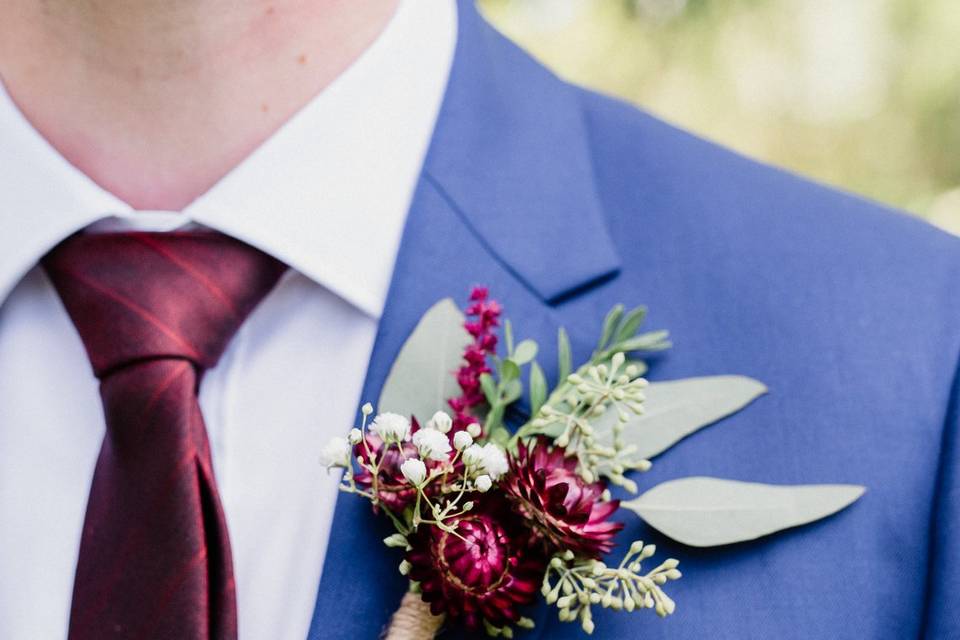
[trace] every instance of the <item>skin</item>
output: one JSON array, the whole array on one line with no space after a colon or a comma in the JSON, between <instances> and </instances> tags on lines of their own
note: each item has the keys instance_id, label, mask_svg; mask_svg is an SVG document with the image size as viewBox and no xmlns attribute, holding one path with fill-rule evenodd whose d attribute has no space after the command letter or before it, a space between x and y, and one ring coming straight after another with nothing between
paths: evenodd
<instances>
[{"instance_id":1,"label":"skin","mask_svg":"<svg viewBox=\"0 0 960 640\"><path fill-rule=\"evenodd\" d=\"M13 100L35 129L65 158L94 181L136 209L178 211L203 194L347 68L378 37L394 13L398 0L0 0L0 78Z\"/></svg>"}]
</instances>

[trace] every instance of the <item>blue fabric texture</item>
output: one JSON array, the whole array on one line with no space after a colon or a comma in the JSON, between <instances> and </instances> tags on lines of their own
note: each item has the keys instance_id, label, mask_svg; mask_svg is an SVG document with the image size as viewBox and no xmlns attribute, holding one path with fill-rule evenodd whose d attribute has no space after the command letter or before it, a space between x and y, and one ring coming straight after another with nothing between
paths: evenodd
<instances>
[{"instance_id":1,"label":"blue fabric texture","mask_svg":"<svg viewBox=\"0 0 960 640\"><path fill-rule=\"evenodd\" d=\"M680 559L685 578L669 586L678 604L676 615L662 621L650 612L629 614L595 609L596 637L663 639L960 639L960 379L960 241L902 214L775 170L689 135L625 104L564 84L487 26L468 2L461 2L458 46L445 100L411 210L362 398L375 401L392 360L423 312L442 296L464 297L472 284L488 284L524 337L537 338L548 377L553 378L556 328L567 326L577 361L587 358L605 313L614 303L649 305L648 327L670 329L676 347L653 360L649 378L659 380L733 372L765 381L771 392L746 410L688 439L658 458L650 472L636 477L642 489L672 478L698 474L770 483L857 482L869 490L852 508L826 520L748 544L699 551L671 542L626 513L620 544L639 538ZM338 501L310 639L377 638L406 587L396 568L402 557L380 543L389 530L362 499L343 494ZM538 626L521 637L578 638L583 632L540 604L530 611Z\"/></svg>"}]
</instances>

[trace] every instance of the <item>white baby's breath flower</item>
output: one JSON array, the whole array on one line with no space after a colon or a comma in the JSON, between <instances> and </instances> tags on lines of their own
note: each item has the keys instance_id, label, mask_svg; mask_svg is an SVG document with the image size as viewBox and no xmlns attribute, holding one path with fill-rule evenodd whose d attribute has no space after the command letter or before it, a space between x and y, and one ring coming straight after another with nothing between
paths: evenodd
<instances>
[{"instance_id":1,"label":"white baby's breath flower","mask_svg":"<svg viewBox=\"0 0 960 640\"><path fill-rule=\"evenodd\" d=\"M426 468L424 463L420 460L415 458L405 460L401 465L401 472L408 482L417 487L421 486L424 482L426 478Z\"/></svg>"},{"instance_id":2,"label":"white baby's breath flower","mask_svg":"<svg viewBox=\"0 0 960 640\"><path fill-rule=\"evenodd\" d=\"M410 423L408 419L401 415L387 412L377 415L374 419L370 427L372 431L383 439L386 443L397 443L409 440L410 436Z\"/></svg>"},{"instance_id":3,"label":"white baby's breath flower","mask_svg":"<svg viewBox=\"0 0 960 640\"><path fill-rule=\"evenodd\" d=\"M473 438L465 431L459 431L454 436L453 442L455 447L458 451L462 451L473 444Z\"/></svg>"},{"instance_id":4,"label":"white baby's breath flower","mask_svg":"<svg viewBox=\"0 0 960 640\"><path fill-rule=\"evenodd\" d=\"M350 432L348 438L349 443L354 445L359 443L362 439L362 434L361 430L357 428L353 428Z\"/></svg>"},{"instance_id":5,"label":"white baby's breath flower","mask_svg":"<svg viewBox=\"0 0 960 640\"><path fill-rule=\"evenodd\" d=\"M484 468L494 481L509 470L509 465L504 450L494 443L488 443L483 446L482 455Z\"/></svg>"},{"instance_id":6,"label":"white baby's breath flower","mask_svg":"<svg viewBox=\"0 0 960 640\"><path fill-rule=\"evenodd\" d=\"M327 468L336 467L347 467L350 463L351 446L345 438L339 436L331 438L323 448L321 452L321 461Z\"/></svg>"},{"instance_id":7,"label":"white baby's breath flower","mask_svg":"<svg viewBox=\"0 0 960 640\"><path fill-rule=\"evenodd\" d=\"M412 439L414 445L418 448L421 458L426 459L440 461L448 460L451 449L449 441L447 436L439 431L434 429L421 429L414 434Z\"/></svg>"},{"instance_id":8,"label":"white baby's breath flower","mask_svg":"<svg viewBox=\"0 0 960 640\"><path fill-rule=\"evenodd\" d=\"M466 431L474 438L479 437L482 429L479 423L472 423L466 427Z\"/></svg>"},{"instance_id":9,"label":"white baby's breath flower","mask_svg":"<svg viewBox=\"0 0 960 640\"><path fill-rule=\"evenodd\" d=\"M492 478L488 475L484 474L477 477L475 483L477 490L483 493L487 492L492 486Z\"/></svg>"},{"instance_id":10,"label":"white baby's breath flower","mask_svg":"<svg viewBox=\"0 0 960 640\"><path fill-rule=\"evenodd\" d=\"M509 467L505 453L502 448L493 443L488 443L482 446L474 443L464 450L463 457L465 463L480 472L485 473L495 480L508 471Z\"/></svg>"},{"instance_id":11,"label":"white baby's breath flower","mask_svg":"<svg viewBox=\"0 0 960 640\"><path fill-rule=\"evenodd\" d=\"M483 447L476 444L470 444L463 452L463 460L467 466L476 467L480 467L483 465L484 459Z\"/></svg>"},{"instance_id":12,"label":"white baby's breath flower","mask_svg":"<svg viewBox=\"0 0 960 640\"><path fill-rule=\"evenodd\" d=\"M448 414L443 411L437 411L427 423L427 428L434 429L444 434L449 432L452 427L452 419Z\"/></svg>"}]
</instances>

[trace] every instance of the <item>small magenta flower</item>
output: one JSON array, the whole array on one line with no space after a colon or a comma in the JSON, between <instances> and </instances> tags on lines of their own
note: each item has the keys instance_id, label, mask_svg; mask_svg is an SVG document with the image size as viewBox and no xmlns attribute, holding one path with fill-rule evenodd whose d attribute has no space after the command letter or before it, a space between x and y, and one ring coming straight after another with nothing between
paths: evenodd
<instances>
[{"instance_id":1,"label":"small magenta flower","mask_svg":"<svg viewBox=\"0 0 960 640\"><path fill-rule=\"evenodd\" d=\"M492 372L487 362L488 358L496 353L497 339L495 331L499 324L499 319L502 309L496 301L487 299L489 294L487 287L475 287L470 294L470 303L465 311L469 319L464 323L464 327L474 340L464 349L463 362L456 375L461 391L461 395L450 399L448 403L455 413L452 426L453 432L462 431L477 421L471 411L486 402L480 383L481 376ZM471 433L475 439L480 436L479 427L477 433Z\"/></svg>"}]
</instances>

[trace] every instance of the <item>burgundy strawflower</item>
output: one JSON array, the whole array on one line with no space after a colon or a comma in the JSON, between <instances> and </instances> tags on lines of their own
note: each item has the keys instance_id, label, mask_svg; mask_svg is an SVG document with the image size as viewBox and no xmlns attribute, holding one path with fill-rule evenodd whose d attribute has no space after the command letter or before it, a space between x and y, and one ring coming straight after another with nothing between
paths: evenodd
<instances>
[{"instance_id":1,"label":"burgundy strawflower","mask_svg":"<svg viewBox=\"0 0 960 640\"><path fill-rule=\"evenodd\" d=\"M577 554L598 559L612 550L614 535L623 528L623 524L607 520L619 507L619 500L604 501L601 495L605 487L602 482L586 483L576 470L577 457L567 457L563 448L549 445L548 441L540 438L526 444L520 443L516 455L510 456L510 471L501 483L507 497L517 512L524 516L550 552L569 550Z\"/></svg>"},{"instance_id":2,"label":"burgundy strawflower","mask_svg":"<svg viewBox=\"0 0 960 640\"><path fill-rule=\"evenodd\" d=\"M471 414L471 410L485 402L479 379L483 373L492 373L487 363L487 358L495 353L497 344L497 336L494 332L499 325L499 318L503 308L494 300L488 299L489 293L487 287L475 287L470 294L470 303L464 312L469 317L463 325L474 340L465 348L463 358L464 362L456 374L457 380L462 394L447 401L454 414L452 432L456 432L465 429L471 424L477 422L476 418Z\"/></svg>"},{"instance_id":3,"label":"burgundy strawflower","mask_svg":"<svg viewBox=\"0 0 960 640\"><path fill-rule=\"evenodd\" d=\"M398 514L415 501L417 491L405 478L400 467L407 459L420 458L416 444L408 440L401 443L393 443L386 445L381 437L371 429L359 443L353 446L354 455L368 463L380 460L380 467L377 476L377 496L380 503L391 511ZM354 477L356 484L363 490L373 490L373 474L365 468L361 467ZM422 429L415 416L410 419L410 434L414 436ZM442 461L424 459L427 469L433 469L441 465ZM431 497L440 487L429 485L423 489ZM458 461L455 469L462 469L462 462Z\"/></svg>"},{"instance_id":4,"label":"burgundy strawflower","mask_svg":"<svg viewBox=\"0 0 960 640\"><path fill-rule=\"evenodd\" d=\"M428 603L434 615L446 614L450 619L461 620L468 629L478 629L484 619L497 628L520 620L519 607L533 602L539 590L545 569L545 560L540 550L529 546L527 532L510 528L510 509L491 496L483 506L451 523L456 529L456 535L445 532L435 526L422 525L408 539L411 546L406 558L410 565L409 579L419 582L423 600Z\"/></svg>"},{"instance_id":5,"label":"burgundy strawflower","mask_svg":"<svg viewBox=\"0 0 960 640\"><path fill-rule=\"evenodd\" d=\"M413 503L416 497L416 490L404 477L400 469L403 462L408 459L417 457L417 448L410 442L403 442L401 451L400 445L394 444L385 447L383 440L377 434L367 433L365 437L366 447L363 441L354 446L354 455L358 458L362 458L368 463L371 459L382 460L377 478L377 496L381 504L392 512L401 513L405 507ZM371 490L373 486L373 473L362 467L354 476L357 486L365 490ZM367 451L368 447L372 455L368 456Z\"/></svg>"}]
</instances>

